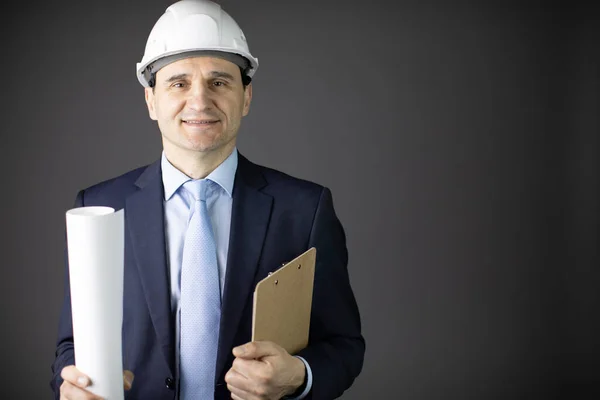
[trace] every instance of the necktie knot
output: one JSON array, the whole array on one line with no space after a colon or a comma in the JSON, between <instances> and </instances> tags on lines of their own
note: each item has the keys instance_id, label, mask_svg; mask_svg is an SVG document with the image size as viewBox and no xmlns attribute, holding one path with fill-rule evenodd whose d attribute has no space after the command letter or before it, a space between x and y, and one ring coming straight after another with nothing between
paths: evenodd
<instances>
[{"instance_id":1,"label":"necktie knot","mask_svg":"<svg viewBox=\"0 0 600 400\"><path fill-rule=\"evenodd\" d=\"M209 185L211 181L207 179L199 179L197 180L190 180L186 182L183 186L193 197L197 201L206 201L207 193Z\"/></svg>"}]
</instances>

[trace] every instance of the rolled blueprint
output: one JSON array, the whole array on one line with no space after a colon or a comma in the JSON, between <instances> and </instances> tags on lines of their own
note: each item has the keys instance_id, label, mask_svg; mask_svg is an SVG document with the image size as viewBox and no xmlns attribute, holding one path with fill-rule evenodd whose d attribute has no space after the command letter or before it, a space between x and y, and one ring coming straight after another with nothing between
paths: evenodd
<instances>
[{"instance_id":1,"label":"rolled blueprint","mask_svg":"<svg viewBox=\"0 0 600 400\"><path fill-rule=\"evenodd\" d=\"M116 211L111 207L80 207L66 211L67 239L74 347L76 367L83 373L89 376L92 383L88 390L108 400L120 400L124 399L121 331L123 315L124 232L124 210Z\"/></svg>"}]
</instances>

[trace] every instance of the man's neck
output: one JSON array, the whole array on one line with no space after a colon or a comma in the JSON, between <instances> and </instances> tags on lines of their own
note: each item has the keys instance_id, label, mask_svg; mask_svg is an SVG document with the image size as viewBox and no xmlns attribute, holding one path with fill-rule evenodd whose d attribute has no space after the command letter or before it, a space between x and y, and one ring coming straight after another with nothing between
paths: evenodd
<instances>
[{"instance_id":1,"label":"man's neck","mask_svg":"<svg viewBox=\"0 0 600 400\"><path fill-rule=\"evenodd\" d=\"M195 152L171 146L163 146L165 155L170 163L176 168L188 176L193 179L201 179L205 178L213 171L231 154L235 147L235 142L230 143L222 148L213 151L201 152Z\"/></svg>"}]
</instances>

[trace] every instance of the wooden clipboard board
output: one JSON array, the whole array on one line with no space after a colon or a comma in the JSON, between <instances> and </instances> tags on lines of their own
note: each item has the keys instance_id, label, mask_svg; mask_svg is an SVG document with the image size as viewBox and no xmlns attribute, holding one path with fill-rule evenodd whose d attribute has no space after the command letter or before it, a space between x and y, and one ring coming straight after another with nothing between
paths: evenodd
<instances>
[{"instance_id":1,"label":"wooden clipboard board","mask_svg":"<svg viewBox=\"0 0 600 400\"><path fill-rule=\"evenodd\" d=\"M316 257L316 248L312 247L259 282L256 286L254 293L252 329L252 341L260 341L265 340L272 341L283 347L288 353L293 355L307 346L308 342Z\"/></svg>"}]
</instances>

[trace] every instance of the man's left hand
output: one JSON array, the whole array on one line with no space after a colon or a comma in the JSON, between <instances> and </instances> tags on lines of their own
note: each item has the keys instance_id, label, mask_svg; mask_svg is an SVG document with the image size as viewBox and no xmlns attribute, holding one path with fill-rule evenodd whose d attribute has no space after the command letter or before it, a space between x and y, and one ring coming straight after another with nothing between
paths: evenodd
<instances>
[{"instance_id":1,"label":"man's left hand","mask_svg":"<svg viewBox=\"0 0 600 400\"><path fill-rule=\"evenodd\" d=\"M233 354L235 358L231 369L226 373L225 380L234 400L274 400L295 392L304 382L306 372L304 363L296 357L292 356L277 344L267 341L257 341L244 344L233 349Z\"/></svg>"}]
</instances>

